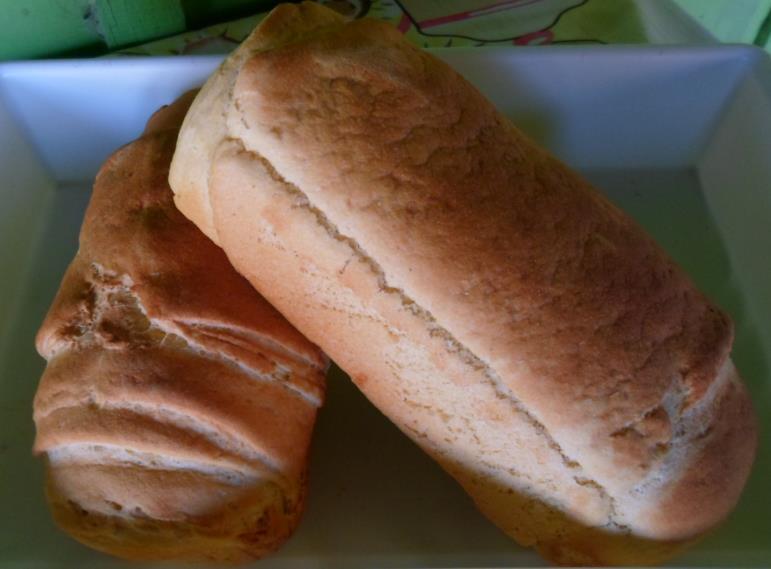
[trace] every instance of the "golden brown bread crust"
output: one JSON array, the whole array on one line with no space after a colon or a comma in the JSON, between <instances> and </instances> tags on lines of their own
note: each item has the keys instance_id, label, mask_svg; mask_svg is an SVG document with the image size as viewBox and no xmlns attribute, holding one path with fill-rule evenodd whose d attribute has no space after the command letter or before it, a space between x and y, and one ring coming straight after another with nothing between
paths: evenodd
<instances>
[{"instance_id":1,"label":"golden brown bread crust","mask_svg":"<svg viewBox=\"0 0 771 569\"><path fill-rule=\"evenodd\" d=\"M75 538L94 548L125 558L242 561L262 556L276 549L293 531L303 510L308 449L317 410L323 399L325 357L236 273L223 253L175 208L167 178L178 129L193 94L154 114L141 138L113 154L99 172L80 234L80 246L37 338L38 351L49 361L35 397L36 453L46 455L49 500L56 522Z\"/></svg>"},{"instance_id":2,"label":"golden brown bread crust","mask_svg":"<svg viewBox=\"0 0 771 569\"><path fill-rule=\"evenodd\" d=\"M300 512L286 509L286 491L270 479L245 487L236 487L190 471L168 471L126 467L71 463L48 469L46 492L55 521L77 540L94 549L127 559L148 561L164 559L218 562L244 562L277 549L294 531ZM100 506L104 501L101 493L108 483L111 491L118 490L121 497L147 502L149 496L157 502L167 504L169 511L178 512L173 518L156 518L139 509L124 515L118 502L112 502L112 511L105 512ZM301 509L304 499L302 495L289 505ZM180 505L191 505L190 512L180 511ZM78 503L68 497L78 496Z\"/></svg>"},{"instance_id":3,"label":"golden brown bread crust","mask_svg":"<svg viewBox=\"0 0 771 569\"><path fill-rule=\"evenodd\" d=\"M486 514L511 535L560 563L648 563L663 559L722 520L737 502L753 461L757 434L748 398L729 359L733 332L731 322L633 221L569 169L528 140L451 68L406 43L394 29L374 21L331 22L325 9L305 4L276 9L256 31L252 42L207 83L184 122L170 176L179 209L215 236L237 269L307 336L319 343L385 413L466 487ZM208 158L207 175L191 180L185 165L202 155Z\"/></svg>"},{"instance_id":4,"label":"golden brown bread crust","mask_svg":"<svg viewBox=\"0 0 771 569\"><path fill-rule=\"evenodd\" d=\"M216 80L207 81L207 87L197 95L194 107L190 109L183 123L184 127L186 152L175 157L175 165L170 174L170 182L174 189L174 199L179 209L203 231L214 243L219 243L217 229L213 223L211 204L198 190L209 174L209 166L217 147L210 142L228 136L224 120L210 121L209 117L224 116L226 100L236 73L240 67L253 53L296 40L339 25L343 19L335 12L307 3L297 7L280 4L220 66L213 75Z\"/></svg>"}]
</instances>

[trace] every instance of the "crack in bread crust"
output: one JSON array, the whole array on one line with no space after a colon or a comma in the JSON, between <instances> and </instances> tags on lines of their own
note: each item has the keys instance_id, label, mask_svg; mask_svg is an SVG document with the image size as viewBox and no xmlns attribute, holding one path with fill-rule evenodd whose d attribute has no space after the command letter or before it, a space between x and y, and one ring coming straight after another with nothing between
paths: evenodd
<instances>
[{"instance_id":1,"label":"crack in bread crust","mask_svg":"<svg viewBox=\"0 0 771 569\"><path fill-rule=\"evenodd\" d=\"M263 452L236 433L220 431L213 425L199 418L193 418L170 406L154 406L139 402L129 402L121 400L104 400L97 403L92 398L85 402L73 403L67 402L62 405L46 407L42 412L35 412L35 420L39 423L56 413L74 411L87 407L106 412L126 411L159 424L172 426L201 439L215 447L225 455L231 454L241 459L251 467L256 466L274 476L281 476L280 466ZM34 452L48 452L73 443L66 442L43 448L36 447Z\"/></svg>"},{"instance_id":2,"label":"crack in bread crust","mask_svg":"<svg viewBox=\"0 0 771 569\"><path fill-rule=\"evenodd\" d=\"M471 368L481 372L495 391L496 396L509 402L547 442L548 446L560 456L564 466L574 473L573 480L578 485L592 488L597 494L600 500L607 503L609 512L607 522L603 527L611 528L620 533L629 533L629 527L617 521L616 501L599 482L586 475L579 461L575 460L568 456L542 423L527 410L490 366L453 336L451 332L442 326L431 313L409 297L402 289L389 285L384 270L361 246L356 240L349 236L343 235L321 210L312 203L306 193L285 179L264 156L255 151L246 148L243 142L239 138L228 137L223 142L236 144L239 151L252 157L260 163L268 174L289 194L296 198L295 205L308 211L314 216L318 224L334 239L347 245L354 256L367 265L378 280L378 287L381 292L396 296L404 308L424 322L429 327L430 335L443 339L449 353L455 354Z\"/></svg>"},{"instance_id":3,"label":"crack in bread crust","mask_svg":"<svg viewBox=\"0 0 771 569\"><path fill-rule=\"evenodd\" d=\"M96 344L105 349L119 348L129 342L141 345L163 345L187 351L237 368L255 380L276 383L320 408L324 390L307 379L303 371L315 368L313 362L290 350L283 348L257 334L248 334L249 346L244 346L233 340L210 334L208 329L230 331L232 335L238 337L240 330L231 326L208 326L203 322L171 321L150 317L130 276L126 274L120 274L92 261L90 266L92 273L87 280L89 287L75 315L56 335L55 340L46 344L45 356L50 359L65 351L92 344ZM210 348L193 336L193 330L210 337L220 343L225 343L237 348L264 353L274 359L277 354L287 361L288 367L276 363L276 371L284 373L263 373L258 369L226 351ZM292 364L306 369L294 370Z\"/></svg>"},{"instance_id":4,"label":"crack in bread crust","mask_svg":"<svg viewBox=\"0 0 771 569\"><path fill-rule=\"evenodd\" d=\"M64 464L79 464L109 466L130 466L148 470L166 471L171 472L180 470L193 472L207 476L231 486L246 486L260 480L259 471L231 466L227 467L203 460L183 459L171 458L162 454L140 450L129 446L108 444L71 443L58 446L47 451L49 462L54 467Z\"/></svg>"}]
</instances>

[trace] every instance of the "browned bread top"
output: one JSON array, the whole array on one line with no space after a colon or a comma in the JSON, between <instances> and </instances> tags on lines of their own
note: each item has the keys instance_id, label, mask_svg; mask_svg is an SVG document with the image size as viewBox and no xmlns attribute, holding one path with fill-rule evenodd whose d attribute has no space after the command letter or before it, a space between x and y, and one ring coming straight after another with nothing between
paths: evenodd
<instances>
[{"instance_id":1,"label":"browned bread top","mask_svg":"<svg viewBox=\"0 0 771 569\"><path fill-rule=\"evenodd\" d=\"M423 388L420 364L451 374L455 364L467 367L467 385L458 382L434 397L432 413L448 417L430 436L414 437L445 465L458 461L471 470L481 463L474 449L502 470L519 471L518 489L565 510L570 517L617 532L660 541L690 540L722 519L737 501L755 455L756 429L748 398L729 356L733 337L731 319L709 300L635 222L577 175L524 136L473 87L443 62L409 44L387 24L366 20L348 23L309 3L279 7L207 84L186 118L169 177L179 208L225 248L235 265L306 334L321 345L403 429L440 421L418 406L407 411L407 398ZM481 383L489 390L490 405L465 409L463 417L478 426L479 440L464 447L444 438L455 415L441 398L456 402ZM510 456L502 414L494 410L502 400L536 436L516 440L523 452ZM426 355L395 370L382 354L401 341ZM258 274L261 262L296 278L279 292L270 276ZM191 176L193 163L206 175Z\"/></svg>"},{"instance_id":2,"label":"browned bread top","mask_svg":"<svg viewBox=\"0 0 771 569\"><path fill-rule=\"evenodd\" d=\"M98 174L80 234L80 246L37 337L37 348L49 362L35 397L34 414L37 430L34 452L46 455L49 498L57 523L86 544L122 557L146 559L242 560L261 556L277 548L297 525L304 501L308 450L318 407L323 403L326 357L296 330L232 268L225 254L175 208L167 179L179 125L194 93L153 115L143 136L110 156Z\"/></svg>"}]
</instances>

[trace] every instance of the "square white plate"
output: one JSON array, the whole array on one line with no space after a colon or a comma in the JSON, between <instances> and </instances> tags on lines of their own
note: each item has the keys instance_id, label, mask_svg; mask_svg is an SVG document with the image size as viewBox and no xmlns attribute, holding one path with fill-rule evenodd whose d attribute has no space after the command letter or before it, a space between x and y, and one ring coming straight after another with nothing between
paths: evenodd
<instances>
[{"instance_id":1,"label":"square white plate","mask_svg":"<svg viewBox=\"0 0 771 569\"><path fill-rule=\"evenodd\" d=\"M671 48L654 47L451 49L437 53L463 73L530 134L584 174L651 231L709 295L733 314L737 327L734 357L752 392L762 423L761 450L751 480L740 505L725 525L673 564L690 565L758 566L771 564L771 383L768 370L771 359L771 62L762 51L741 47ZM179 57L0 64L0 391L0 564L4 567L114 567L126 565L80 546L53 527L44 502L41 464L29 453L34 436L30 404L44 363L34 352L33 338L77 245L77 234L94 175L107 155L140 133L145 121L156 108L203 81L220 59ZM300 529L279 554L259 563L260 567L469 567L543 564L534 553L520 548L479 515L459 488L361 396L338 370L330 375L328 401L320 416L312 458L309 508Z\"/></svg>"}]
</instances>

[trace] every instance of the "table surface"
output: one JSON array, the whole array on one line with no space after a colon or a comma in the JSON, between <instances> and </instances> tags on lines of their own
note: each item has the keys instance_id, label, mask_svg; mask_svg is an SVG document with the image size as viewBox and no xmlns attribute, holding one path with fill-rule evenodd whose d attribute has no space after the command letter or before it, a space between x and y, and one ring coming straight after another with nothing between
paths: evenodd
<instances>
[{"instance_id":1,"label":"table surface","mask_svg":"<svg viewBox=\"0 0 771 569\"><path fill-rule=\"evenodd\" d=\"M506 43L520 45L584 42L605 44L628 43L750 43L771 49L771 0L572 0L319 0L352 17L370 16L391 22L416 43L429 47ZM63 57L86 57L126 52L145 55L203 53L225 53L231 50L277 2L270 0L221 0L217 2L200 2L193 0L47 0L0 0L4 16L0 21L0 60Z\"/></svg>"}]
</instances>

